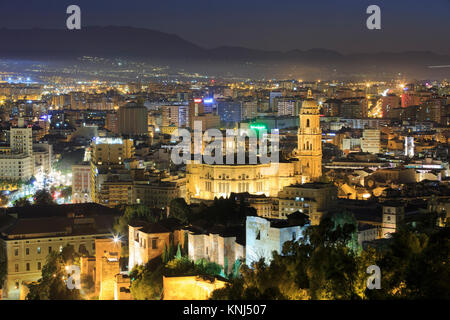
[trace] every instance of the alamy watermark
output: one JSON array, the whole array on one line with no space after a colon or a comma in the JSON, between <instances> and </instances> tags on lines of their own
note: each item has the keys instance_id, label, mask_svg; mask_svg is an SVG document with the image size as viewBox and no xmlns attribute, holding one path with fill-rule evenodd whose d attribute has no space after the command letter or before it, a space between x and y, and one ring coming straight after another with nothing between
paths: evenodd
<instances>
[{"instance_id":1,"label":"alamy watermark","mask_svg":"<svg viewBox=\"0 0 450 320\"><path fill-rule=\"evenodd\" d=\"M81 274L80 267L76 265L70 265L65 267L65 271L66 270L68 274L68 278L66 281L67 288L71 290L76 289L81 289Z\"/></svg>"},{"instance_id":2,"label":"alamy watermark","mask_svg":"<svg viewBox=\"0 0 450 320\"><path fill-rule=\"evenodd\" d=\"M374 289L381 289L381 272L380 268L376 265L371 265L367 267L366 273L371 275L367 279L366 283L367 289L371 290Z\"/></svg>"},{"instance_id":3,"label":"alamy watermark","mask_svg":"<svg viewBox=\"0 0 450 320\"><path fill-rule=\"evenodd\" d=\"M71 5L67 7L66 12L66 13L71 15L66 19L66 25L69 30L75 30L73 29L80 30L81 28L81 10L79 6L75 5Z\"/></svg>"},{"instance_id":4,"label":"alamy watermark","mask_svg":"<svg viewBox=\"0 0 450 320\"><path fill-rule=\"evenodd\" d=\"M194 121L194 128L192 133L188 129L182 128L172 134L172 141L182 140L172 149L171 155L171 159L175 165L188 164L192 162L198 163L215 164L225 164L229 165L238 164L242 165L247 164L279 164L279 137L278 130L271 130L270 134L267 129L226 129L225 134L218 129L212 129L202 130L202 121Z\"/></svg>"},{"instance_id":5,"label":"alamy watermark","mask_svg":"<svg viewBox=\"0 0 450 320\"><path fill-rule=\"evenodd\" d=\"M379 6L375 5L371 5L367 8L366 13L368 14L372 14L367 18L366 23L366 25L369 30L377 30L381 29L381 10Z\"/></svg>"},{"instance_id":6,"label":"alamy watermark","mask_svg":"<svg viewBox=\"0 0 450 320\"><path fill-rule=\"evenodd\" d=\"M66 8L66 13L70 15L66 20L66 27L70 30L81 30L81 8L77 5L71 5ZM369 30L377 30L381 29L381 8L377 5L369 5L366 10L366 14L370 14L366 21L366 25Z\"/></svg>"}]
</instances>

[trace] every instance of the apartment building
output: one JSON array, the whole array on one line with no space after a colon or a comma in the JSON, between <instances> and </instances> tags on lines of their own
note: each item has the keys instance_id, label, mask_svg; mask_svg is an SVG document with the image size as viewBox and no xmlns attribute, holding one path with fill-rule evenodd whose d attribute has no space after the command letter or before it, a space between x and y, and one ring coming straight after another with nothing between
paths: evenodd
<instances>
[{"instance_id":1,"label":"apartment building","mask_svg":"<svg viewBox=\"0 0 450 320\"><path fill-rule=\"evenodd\" d=\"M285 218L289 215L297 211L308 215L311 220L311 225L318 225L323 214L335 208L337 204L337 188L331 184L316 182L312 183L309 183L293 185L285 187L283 189L279 194L279 206L280 218Z\"/></svg>"}]
</instances>

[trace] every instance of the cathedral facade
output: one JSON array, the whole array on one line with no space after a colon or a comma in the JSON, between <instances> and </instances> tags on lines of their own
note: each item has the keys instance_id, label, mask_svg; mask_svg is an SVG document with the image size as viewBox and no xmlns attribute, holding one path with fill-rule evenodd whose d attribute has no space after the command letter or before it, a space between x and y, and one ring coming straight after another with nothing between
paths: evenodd
<instances>
[{"instance_id":1,"label":"cathedral facade","mask_svg":"<svg viewBox=\"0 0 450 320\"><path fill-rule=\"evenodd\" d=\"M307 99L303 102L300 114L300 124L298 132L298 143L297 148L293 153L293 157L289 159L280 159L278 163L262 164L209 164L194 162L187 164L186 169L187 178L186 197L188 202L197 200L211 200L222 197L226 198L232 193L241 193L246 192L257 195L265 195L269 197L277 197L279 192L286 186L314 181L322 175L322 153L319 109L309 90Z\"/></svg>"}]
</instances>

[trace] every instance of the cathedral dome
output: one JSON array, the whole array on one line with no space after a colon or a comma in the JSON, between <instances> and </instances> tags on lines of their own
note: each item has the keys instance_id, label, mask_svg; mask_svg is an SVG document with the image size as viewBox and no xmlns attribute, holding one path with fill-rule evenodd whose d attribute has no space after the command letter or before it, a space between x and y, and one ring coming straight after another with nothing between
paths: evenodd
<instances>
[{"instance_id":1,"label":"cathedral dome","mask_svg":"<svg viewBox=\"0 0 450 320\"><path fill-rule=\"evenodd\" d=\"M302 103L301 113L315 114L319 112L319 108L316 100L313 98L311 90L308 90L308 94L307 97Z\"/></svg>"}]
</instances>

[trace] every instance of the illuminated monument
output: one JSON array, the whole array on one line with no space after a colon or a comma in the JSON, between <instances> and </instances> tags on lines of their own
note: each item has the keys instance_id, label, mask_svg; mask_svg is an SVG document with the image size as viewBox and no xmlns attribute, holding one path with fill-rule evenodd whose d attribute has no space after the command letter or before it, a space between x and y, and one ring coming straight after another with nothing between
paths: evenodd
<instances>
[{"instance_id":1,"label":"illuminated monument","mask_svg":"<svg viewBox=\"0 0 450 320\"><path fill-rule=\"evenodd\" d=\"M321 142L322 136L322 132L320 128L320 120L319 109L316 102L312 96L311 90L308 90L308 94L307 98L303 103L299 116L298 147L296 153L296 157L299 159L302 176L306 178L302 182L317 180L322 174L322 146Z\"/></svg>"},{"instance_id":2,"label":"illuminated monument","mask_svg":"<svg viewBox=\"0 0 450 320\"><path fill-rule=\"evenodd\" d=\"M204 200L211 200L222 197L226 198L232 193L241 193L246 192L257 195L265 195L271 197L277 197L279 192L285 187L290 185L315 181L322 175L322 157L321 134L318 105L312 97L310 90L307 98L303 103L300 114L300 126L298 132L298 146L294 151L291 159L280 159L278 163L236 164L209 164L192 162L186 165L187 178L186 195L187 201Z\"/></svg>"}]
</instances>

